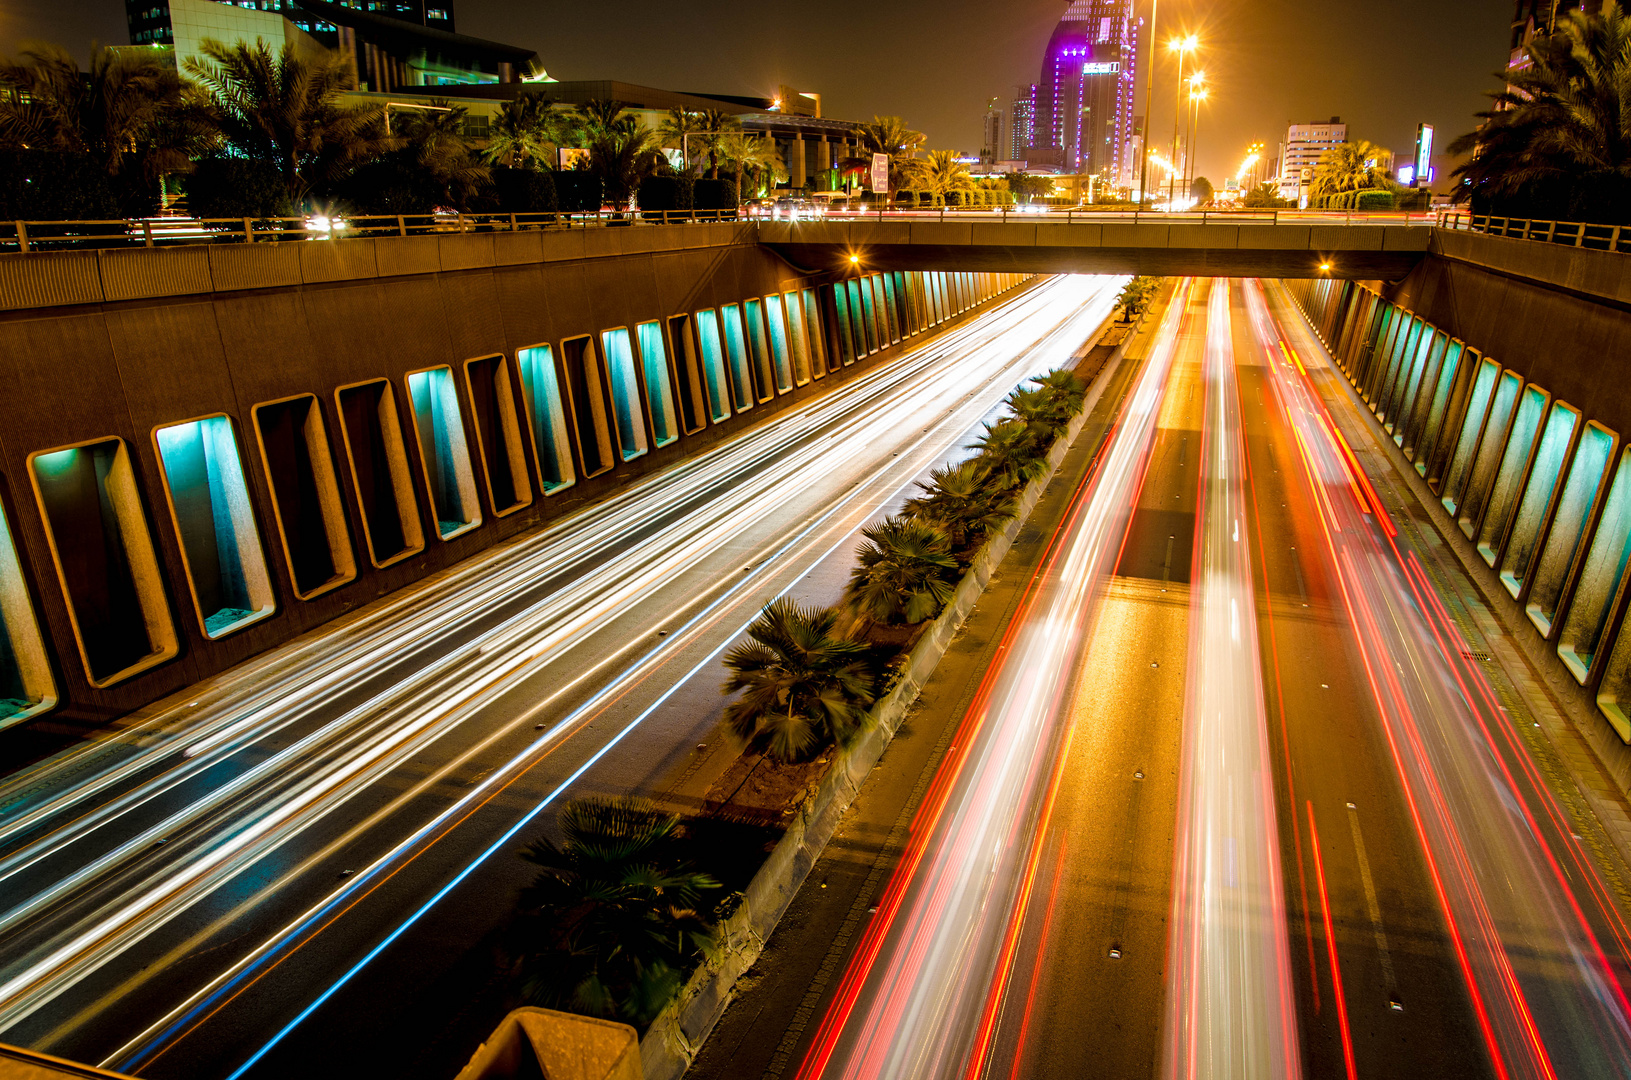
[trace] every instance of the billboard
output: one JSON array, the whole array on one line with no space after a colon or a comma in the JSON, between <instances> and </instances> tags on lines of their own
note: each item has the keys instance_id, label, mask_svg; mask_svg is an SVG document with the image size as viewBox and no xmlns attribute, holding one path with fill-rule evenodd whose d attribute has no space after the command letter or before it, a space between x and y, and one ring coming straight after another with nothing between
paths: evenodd
<instances>
[{"instance_id":1,"label":"billboard","mask_svg":"<svg viewBox=\"0 0 1631 1080\"><path fill-rule=\"evenodd\" d=\"M558 150L559 168L562 172L589 168L589 153L588 149L561 147Z\"/></svg>"},{"instance_id":2,"label":"billboard","mask_svg":"<svg viewBox=\"0 0 1631 1080\"><path fill-rule=\"evenodd\" d=\"M1414 165L1414 175L1416 180L1423 185L1429 184L1433 178L1430 161L1434 136L1434 128L1432 124L1420 123L1418 127Z\"/></svg>"},{"instance_id":3,"label":"billboard","mask_svg":"<svg viewBox=\"0 0 1631 1080\"><path fill-rule=\"evenodd\" d=\"M872 156L871 177L871 191L876 194L887 194L889 190L889 155L876 153Z\"/></svg>"}]
</instances>

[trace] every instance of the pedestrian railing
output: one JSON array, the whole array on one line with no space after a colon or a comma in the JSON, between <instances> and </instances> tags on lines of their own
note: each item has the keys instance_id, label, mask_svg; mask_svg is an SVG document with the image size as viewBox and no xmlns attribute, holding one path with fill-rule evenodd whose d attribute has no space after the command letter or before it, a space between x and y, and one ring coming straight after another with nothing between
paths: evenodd
<instances>
[{"instance_id":1,"label":"pedestrian railing","mask_svg":"<svg viewBox=\"0 0 1631 1080\"><path fill-rule=\"evenodd\" d=\"M1488 215L1477 215L1462 211L1440 213L1437 225L1447 230L1479 232L1490 235L1597 250L1631 252L1631 226L1624 226L1565 221L1525 219Z\"/></svg>"},{"instance_id":2,"label":"pedestrian railing","mask_svg":"<svg viewBox=\"0 0 1631 1080\"><path fill-rule=\"evenodd\" d=\"M1321 225L1434 224L1432 216L1418 213L1263 209L1178 211L1102 210L1089 207L938 207L904 208L870 205L853 209L749 206L738 210L552 212L523 214L313 215L294 217L200 219L174 216L137 219L0 222L0 253L140 246L150 248L183 245L343 239L349 237L405 236L767 221L1044 222L1051 224L1317 224Z\"/></svg>"}]
</instances>

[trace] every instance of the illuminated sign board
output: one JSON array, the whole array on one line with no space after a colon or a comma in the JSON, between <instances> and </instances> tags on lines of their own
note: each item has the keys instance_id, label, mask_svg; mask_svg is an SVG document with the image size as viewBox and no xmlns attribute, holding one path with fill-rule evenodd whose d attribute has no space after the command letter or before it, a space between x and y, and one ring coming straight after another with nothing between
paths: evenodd
<instances>
[{"instance_id":1,"label":"illuminated sign board","mask_svg":"<svg viewBox=\"0 0 1631 1080\"><path fill-rule=\"evenodd\" d=\"M1423 123L1418 125L1414 170L1416 178L1429 183L1433 177L1430 162L1434 133L1433 125Z\"/></svg>"},{"instance_id":2,"label":"illuminated sign board","mask_svg":"<svg viewBox=\"0 0 1631 1080\"><path fill-rule=\"evenodd\" d=\"M1120 66L1119 62L1091 62L1084 64L1083 75L1098 75L1119 73Z\"/></svg>"}]
</instances>

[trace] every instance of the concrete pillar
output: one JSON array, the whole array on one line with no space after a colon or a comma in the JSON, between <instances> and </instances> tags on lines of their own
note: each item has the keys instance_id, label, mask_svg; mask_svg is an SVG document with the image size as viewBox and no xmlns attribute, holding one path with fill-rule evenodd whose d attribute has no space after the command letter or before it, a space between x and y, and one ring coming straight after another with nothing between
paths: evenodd
<instances>
[{"instance_id":1,"label":"concrete pillar","mask_svg":"<svg viewBox=\"0 0 1631 1080\"><path fill-rule=\"evenodd\" d=\"M831 170L833 162L831 144L826 136L822 134L817 141L816 160L816 172L823 172Z\"/></svg>"},{"instance_id":2,"label":"concrete pillar","mask_svg":"<svg viewBox=\"0 0 1631 1080\"><path fill-rule=\"evenodd\" d=\"M790 178L790 188L799 189L808 183L808 173L806 165L805 143L800 132L794 132L789 145L789 153L787 162Z\"/></svg>"}]
</instances>

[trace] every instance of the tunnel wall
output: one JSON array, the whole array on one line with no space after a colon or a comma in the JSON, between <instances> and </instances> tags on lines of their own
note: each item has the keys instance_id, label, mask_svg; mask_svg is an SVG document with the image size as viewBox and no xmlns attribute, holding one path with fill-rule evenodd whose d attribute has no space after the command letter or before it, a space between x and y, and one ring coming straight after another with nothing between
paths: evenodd
<instances>
[{"instance_id":1,"label":"tunnel wall","mask_svg":"<svg viewBox=\"0 0 1631 1080\"><path fill-rule=\"evenodd\" d=\"M1336 280L1288 282L1291 291L1381 429L1381 436L1427 489L1425 501L1493 603L1508 607L1512 631L1622 791L1631 791L1631 513L1631 452L1625 440L1631 415L1631 382L1623 358L1631 344L1631 320L1604 297L1517 278L1453 259L1434 259L1395 288Z\"/></svg>"},{"instance_id":2,"label":"tunnel wall","mask_svg":"<svg viewBox=\"0 0 1631 1080\"><path fill-rule=\"evenodd\" d=\"M841 358L836 313L833 275L799 273L737 226L690 227L667 238L663 227L570 234L427 237L0 256L0 268L0 458L0 724L54 736L74 733L169 694L548 522L834 388L899 353L913 337L1023 283L1023 275L977 275L976 294L941 319L925 303L933 274L892 273L905 340ZM681 424L674 418L698 415L697 312L742 311L750 300L798 322L808 375L768 382L750 370L749 407ZM207 419L211 456L160 432ZM582 431L592 431L596 444L587 469Z\"/></svg>"}]
</instances>

